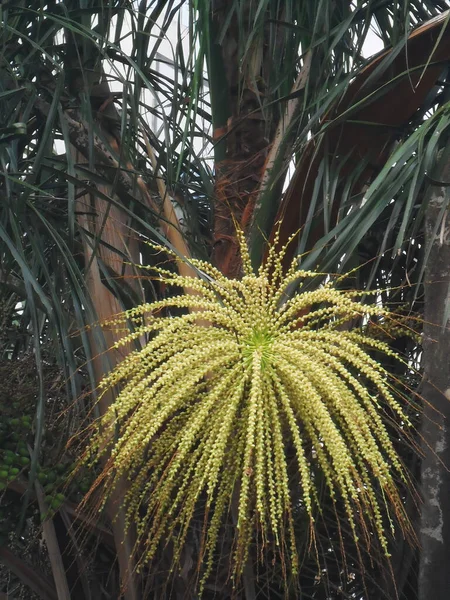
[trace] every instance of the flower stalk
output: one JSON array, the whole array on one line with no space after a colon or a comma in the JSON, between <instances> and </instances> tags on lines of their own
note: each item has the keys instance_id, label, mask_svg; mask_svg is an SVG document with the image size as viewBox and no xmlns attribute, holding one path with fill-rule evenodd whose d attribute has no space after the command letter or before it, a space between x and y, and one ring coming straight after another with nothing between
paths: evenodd
<instances>
[{"instance_id":1,"label":"flower stalk","mask_svg":"<svg viewBox=\"0 0 450 600\"><path fill-rule=\"evenodd\" d=\"M390 315L381 306L358 303L356 292L338 290L329 276L321 286L286 297L286 288L296 281L306 283L319 274L299 270L296 259L285 274L282 269L283 254L270 249L267 261L256 274L252 270L245 242L239 233L244 274L240 280L227 278L208 263L190 259L201 277L185 277L162 268L155 269L166 285L191 290L129 310L108 324L123 329L130 319L136 328L115 345L119 346L147 336L147 344L127 356L100 384L103 391L120 384L121 391L92 436L85 462L110 454L99 480L104 484L106 499L122 475L131 481L123 501L128 525L136 522L141 565L153 559L161 544L171 538L175 548L174 565L178 560L195 513L200 507L208 513L199 565L203 584L211 573L221 531L236 495L238 499L232 573L239 579L254 543L275 555L295 576L299 567L294 528L294 513L299 510L307 514L312 525L320 508L316 474L320 472L334 501L341 501L356 542L360 531L372 531L388 555L388 531L395 521L385 517L392 512L403 529L410 529L396 481L409 482L392 442L384 416L388 410L408 429L409 421L383 367L371 355L372 351L393 355L387 344L370 335L375 319L380 328L389 329ZM359 329L342 330L341 323L357 319L363 324ZM301 490L292 490L293 481L299 481ZM293 496L302 498L298 506L293 506ZM292 478L293 463L297 476Z\"/></svg>"}]
</instances>

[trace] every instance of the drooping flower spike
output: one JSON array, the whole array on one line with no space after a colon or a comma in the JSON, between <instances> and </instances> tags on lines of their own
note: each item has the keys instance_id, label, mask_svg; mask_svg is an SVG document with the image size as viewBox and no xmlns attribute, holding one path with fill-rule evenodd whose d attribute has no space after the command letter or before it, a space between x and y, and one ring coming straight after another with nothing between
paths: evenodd
<instances>
[{"instance_id":1,"label":"drooping flower spike","mask_svg":"<svg viewBox=\"0 0 450 600\"><path fill-rule=\"evenodd\" d=\"M392 390L387 372L370 356L370 349L392 355L388 345L370 336L364 326L373 317L386 328L390 317L383 308L358 302L358 293L336 289L328 276L317 288L287 297L286 289L298 281L318 280L318 273L299 271L297 259L283 274L283 251L270 250L267 261L256 275L252 270L243 235L239 235L244 273L240 280L230 280L206 262L191 260L202 277L182 277L161 267L154 270L166 285L188 290L162 300L136 307L109 324L121 328L132 319L136 329L122 339L118 346L146 336L148 340L142 348L128 355L101 383L103 391L119 385L121 389L90 442L89 456L109 455L102 476L106 498L122 475L129 479L129 488L123 501L128 523L136 523L139 548L145 548L140 565L153 558L161 542L172 539L178 559L196 508L206 508L203 554L199 559L205 581L212 568L220 530L233 504L237 518L232 571L239 578L256 537L284 562L287 550L293 574L299 566L293 524L293 497L300 497L302 506L313 522L319 496L315 474L319 469L333 499L341 501L355 539L361 529L374 532L387 554L386 510L393 510L402 526L409 526L395 480L407 480L383 418L387 407L408 428L408 418ZM347 325L357 319L361 326L351 331ZM292 478L293 463L297 476Z\"/></svg>"}]
</instances>

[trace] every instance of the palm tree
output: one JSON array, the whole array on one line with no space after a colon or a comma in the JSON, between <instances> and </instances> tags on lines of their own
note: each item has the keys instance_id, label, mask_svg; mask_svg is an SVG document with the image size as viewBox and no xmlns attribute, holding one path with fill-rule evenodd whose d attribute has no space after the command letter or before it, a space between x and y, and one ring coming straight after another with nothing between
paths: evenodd
<instances>
[{"instance_id":1,"label":"palm tree","mask_svg":"<svg viewBox=\"0 0 450 600\"><path fill-rule=\"evenodd\" d=\"M379 357L388 371L411 390L409 419L418 427L417 397L424 398L425 418L422 426L424 502L420 521L412 493L400 487L404 505L419 531L421 554L398 533L389 537L390 562L375 542L368 550L354 542L343 506L332 502L324 484L321 488L313 552L306 511L296 510L293 526L301 560L298 581L290 580L267 555L261 564L252 549L236 588L227 574L236 523L231 513L222 533L215 578L206 582L204 596L335 598L443 598L448 587L445 555L449 514L445 496L447 473L435 455L446 464L445 420L448 409L441 392L448 388L446 359L447 264L448 112L449 4L445 1L387 0L299 2L151 1L138 3L65 0L58 2L3 4L0 153L2 168L0 219L3 379L8 383L0 400L5 419L0 430L2 522L8 544L0 546L0 557L15 585L24 585L40 598L195 598L196 564L201 552L203 514L195 514L175 571L170 570L175 550L171 542L158 550L151 568L135 573L136 531L126 525L121 503L131 484L122 476L107 502L104 520L95 523L91 511L102 495L94 489L89 510L74 510L94 478L89 470L81 471L62 493L57 484L66 480L79 451L75 443L65 450L66 442L79 434L93 417L107 414L118 392L112 389L96 403L98 382L138 344L139 340L111 349L119 334L96 325L127 309L168 296L163 278L149 278L142 265L157 266L166 261L184 278L195 272L195 259L210 261L226 277L240 276L243 266L237 230L244 232L253 269L265 263L271 243L283 247L294 234L283 262L285 268L298 253L303 271L352 274L342 284L358 291L374 291L381 307L425 318L423 355L417 339L402 335L389 343L405 358L403 364ZM419 476L418 438L397 448L414 479ZM46 576L40 572L36 540L39 512L47 514L42 530L48 551ZM374 35L384 50L367 57ZM171 27L179 35L167 52L167 33ZM421 359L428 378L418 392ZM168 249L164 259L148 240Z\"/></svg>"}]
</instances>

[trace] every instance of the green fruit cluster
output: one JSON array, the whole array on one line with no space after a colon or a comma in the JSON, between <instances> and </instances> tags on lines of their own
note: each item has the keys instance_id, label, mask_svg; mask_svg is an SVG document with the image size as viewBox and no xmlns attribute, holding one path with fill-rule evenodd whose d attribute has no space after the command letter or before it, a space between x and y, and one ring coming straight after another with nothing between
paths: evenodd
<instances>
[{"instance_id":1,"label":"green fruit cluster","mask_svg":"<svg viewBox=\"0 0 450 600\"><path fill-rule=\"evenodd\" d=\"M32 429L32 418L29 414L19 417L13 417L6 419L0 423L0 491L6 488L7 484L18 476L22 470L28 469L30 464L30 457L27 445L27 441Z\"/></svg>"},{"instance_id":2,"label":"green fruit cluster","mask_svg":"<svg viewBox=\"0 0 450 600\"><path fill-rule=\"evenodd\" d=\"M13 416L3 419L0 423L0 495L5 493L9 484L18 478L24 479L29 477L31 465L31 455L29 449L33 443L34 434L32 430L33 424L33 419L31 415L25 415L18 417ZM67 497L71 497L74 502L78 502L89 489L92 483L90 475L78 474L76 478L72 478L73 465L69 462L62 461L55 465L37 465L36 478L43 488L48 511L40 518L48 518L52 516L61 508ZM15 516L11 513L14 502L10 507L2 509L6 516L4 520L0 513L1 528L6 523L12 523L11 527L14 528ZM9 497L4 497L2 501L2 508L8 504ZM17 415L20 407L13 406ZM51 457L46 456L47 460L51 461Z\"/></svg>"}]
</instances>

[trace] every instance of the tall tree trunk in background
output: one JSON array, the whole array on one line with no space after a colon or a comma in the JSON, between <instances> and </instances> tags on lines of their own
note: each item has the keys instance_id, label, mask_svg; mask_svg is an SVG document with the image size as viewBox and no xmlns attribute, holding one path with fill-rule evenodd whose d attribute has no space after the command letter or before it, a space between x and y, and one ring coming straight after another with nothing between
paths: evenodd
<instances>
[{"instance_id":1,"label":"tall tree trunk in background","mask_svg":"<svg viewBox=\"0 0 450 600\"><path fill-rule=\"evenodd\" d=\"M103 199L86 194L77 199L77 218L83 244L86 284L97 319L102 323L122 311L124 307L114 293L105 286L102 268L113 274L113 280L118 289L131 289L139 300L143 298L135 267L139 260L138 242L130 233L130 223L125 211ZM119 143L120 121L107 81L103 74L100 58L95 47L67 33L67 52L66 67L68 71L68 84L70 91L80 99L81 107L88 105L98 128L112 149L120 153ZM129 483L122 479L117 486L106 507L114 537L120 576L120 590L117 590L117 597L127 600L140 600L141 595L135 568L133 555L135 536L132 527L125 529L125 515L121 507L121 502ZM90 334L93 373L97 384L131 349L125 346L119 351L111 347L121 336L111 331L101 331L99 327L96 333L93 328ZM97 159L90 154L99 141L94 138L82 151L75 145L71 147L75 163L89 167L92 161L97 167ZM100 414L104 414L114 400L113 392L105 393L99 403ZM82 111L74 109L69 116L83 126ZM116 195L113 189L105 186L98 190L106 196ZM96 65L87 71L89 77L84 76L80 67L84 63ZM95 136L92 130L89 135Z\"/></svg>"},{"instance_id":2,"label":"tall tree trunk in background","mask_svg":"<svg viewBox=\"0 0 450 600\"><path fill-rule=\"evenodd\" d=\"M423 501L419 530L421 550L419 577L419 600L448 600L450 592L450 381L450 337L448 311L450 304L450 216L448 208L450 195L450 187L431 187L425 225L426 247L431 243L431 251L427 264L425 283L425 315L423 349L424 377L423 389L424 407L422 430L424 454L421 471L421 486ZM450 149L446 149L441 159L436 179L446 182L450 181Z\"/></svg>"},{"instance_id":3,"label":"tall tree trunk in background","mask_svg":"<svg viewBox=\"0 0 450 600\"><path fill-rule=\"evenodd\" d=\"M136 241L130 240L130 231L125 213L117 208L109 206L107 202L98 198L90 200L89 195L78 199L78 223L86 233L83 237L84 260L89 269L86 274L86 285L98 318L101 323L122 311L123 307L118 300L107 288L102 281L98 258L108 267L118 274L116 280L118 287L123 280L127 286L130 281L138 282L133 268L125 264L118 254L100 245L94 256L92 246L97 236L104 242L121 252L134 264L138 261ZM135 539L133 528L125 529L125 512L120 508L121 500L128 487L128 481L121 480L107 505L107 512L111 523L116 549L124 600L139 600L140 596L134 568L133 554ZM95 335L90 335L93 358L93 369L96 381L100 382L107 372L121 360L131 348L125 347L119 351L110 347L122 336L106 330L103 334L106 349L97 343ZM114 400L113 392L107 392L99 404L101 414L105 413ZM78 154L78 162L82 164L86 160Z\"/></svg>"}]
</instances>

